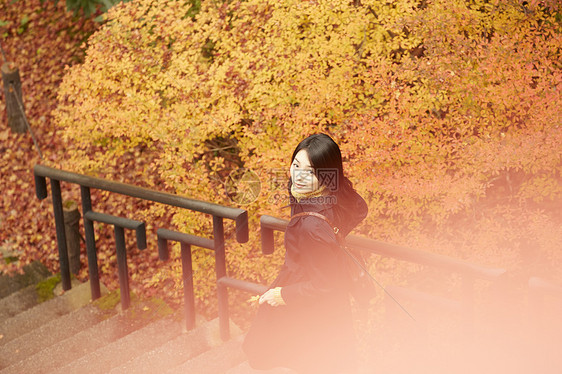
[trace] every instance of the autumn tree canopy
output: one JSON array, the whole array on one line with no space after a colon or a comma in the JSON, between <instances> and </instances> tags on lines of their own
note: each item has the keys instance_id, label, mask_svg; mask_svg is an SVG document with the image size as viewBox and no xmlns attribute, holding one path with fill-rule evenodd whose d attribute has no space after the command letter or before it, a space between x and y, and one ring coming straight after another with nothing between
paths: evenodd
<instances>
[{"instance_id":1,"label":"autumn tree canopy","mask_svg":"<svg viewBox=\"0 0 562 374\"><path fill-rule=\"evenodd\" d=\"M68 68L61 88L55 118L68 146L56 166L233 206L223 187L230 172L242 167L257 172L262 183L259 198L246 206L255 221L260 213L286 217L285 200L276 198L285 186L275 181L279 170L287 168L292 150L303 137L314 132L327 132L341 144L349 176L368 203L371 212L359 232L367 236L421 247L429 243L428 237L440 237L441 252L483 260L486 253L499 253L494 261L505 261L505 266L521 266L517 255L528 238L535 240L534 250L551 259L561 260L553 249L561 244L560 213L562 196L561 59L561 13L553 1L482 0L316 1L289 0L205 1L199 9L190 2L140 0L117 5L108 11L106 23L89 39L85 63ZM256 236L248 247L229 246L232 270L245 278L258 279L259 266L247 261L248 249L259 258ZM186 232L201 233L209 229L208 218L181 212L173 215L173 224ZM156 208L150 214L162 215Z\"/></svg>"}]
</instances>

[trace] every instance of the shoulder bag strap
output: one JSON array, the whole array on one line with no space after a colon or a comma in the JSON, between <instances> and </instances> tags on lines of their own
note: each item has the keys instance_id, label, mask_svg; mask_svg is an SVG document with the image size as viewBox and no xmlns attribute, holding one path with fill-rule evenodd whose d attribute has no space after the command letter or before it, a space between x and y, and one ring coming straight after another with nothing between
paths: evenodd
<instances>
[{"instance_id":1,"label":"shoulder bag strap","mask_svg":"<svg viewBox=\"0 0 562 374\"><path fill-rule=\"evenodd\" d=\"M302 212L300 213L294 214L291 218L291 219L303 216L313 216L321 219L328 223L328 225L332 228L334 233L338 239L338 242L340 242L339 228L338 227L333 225L331 221L325 216L319 213L313 212Z\"/></svg>"},{"instance_id":2,"label":"shoulder bag strap","mask_svg":"<svg viewBox=\"0 0 562 374\"><path fill-rule=\"evenodd\" d=\"M367 274L369 278L377 284L413 321L415 321L414 317L387 291L385 287L380 284L373 276L357 259L346 247L339 233L339 228L333 225L331 221L325 216L319 213L313 212L303 212L292 215L291 219L304 216L313 216L321 219L328 223L330 227L334 230L338 243L342 249L359 268Z\"/></svg>"}]
</instances>

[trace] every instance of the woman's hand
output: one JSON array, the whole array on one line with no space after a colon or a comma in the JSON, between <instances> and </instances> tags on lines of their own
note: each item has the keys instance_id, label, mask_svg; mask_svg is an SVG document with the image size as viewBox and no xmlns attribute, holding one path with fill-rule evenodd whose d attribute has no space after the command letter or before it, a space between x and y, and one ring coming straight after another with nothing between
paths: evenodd
<instances>
[{"instance_id":1,"label":"woman's hand","mask_svg":"<svg viewBox=\"0 0 562 374\"><path fill-rule=\"evenodd\" d=\"M282 297L281 292L281 287L275 287L277 288L270 289L267 291L262 295L261 296L259 300L259 304L267 303L272 306L275 306L286 305Z\"/></svg>"}]
</instances>

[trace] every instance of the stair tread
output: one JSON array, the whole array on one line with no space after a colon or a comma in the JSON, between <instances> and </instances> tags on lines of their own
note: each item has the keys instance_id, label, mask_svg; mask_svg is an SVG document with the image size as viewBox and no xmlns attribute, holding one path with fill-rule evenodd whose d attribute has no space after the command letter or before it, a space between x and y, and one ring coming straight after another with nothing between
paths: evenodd
<instances>
[{"instance_id":1,"label":"stair tread","mask_svg":"<svg viewBox=\"0 0 562 374\"><path fill-rule=\"evenodd\" d=\"M165 371L166 374L181 374L186 373L213 374L224 373L231 368L238 365L246 359L244 352L242 350L242 338L239 336L223 344L194 357L182 364Z\"/></svg>"},{"instance_id":2,"label":"stair tread","mask_svg":"<svg viewBox=\"0 0 562 374\"><path fill-rule=\"evenodd\" d=\"M21 289L34 284L50 276L51 274L45 266L39 262L36 261L23 267L23 274L6 275L0 276L0 299L5 297Z\"/></svg>"},{"instance_id":3,"label":"stair tread","mask_svg":"<svg viewBox=\"0 0 562 374\"><path fill-rule=\"evenodd\" d=\"M62 287L59 276L51 276L40 281L39 283L25 287L1 299L0 300L0 321L10 318L41 303L40 297L38 293L37 286L42 282L57 278L56 279L59 283L55 285L53 292L53 296L59 296L62 292ZM81 283L73 277L71 283L73 287L77 286Z\"/></svg>"},{"instance_id":4,"label":"stair tread","mask_svg":"<svg viewBox=\"0 0 562 374\"><path fill-rule=\"evenodd\" d=\"M268 370L260 370L254 369L249 365L248 361L245 361L240 364L228 370L225 374L296 374L296 372L290 369L286 368L276 368Z\"/></svg>"},{"instance_id":5,"label":"stair tread","mask_svg":"<svg viewBox=\"0 0 562 374\"><path fill-rule=\"evenodd\" d=\"M203 324L191 331L185 332L155 349L133 359L116 368L112 369L109 373L114 374L128 374L132 373L139 374L145 374L161 373L168 369L182 364L206 351L212 347L222 344L219 336L218 319L214 319Z\"/></svg>"},{"instance_id":6,"label":"stair tread","mask_svg":"<svg viewBox=\"0 0 562 374\"><path fill-rule=\"evenodd\" d=\"M118 366L177 337L182 332L182 327L180 323L169 318L154 322L115 341L83 356L65 366L60 368L53 373L67 374L76 373L82 373L86 371L90 374L105 373Z\"/></svg>"},{"instance_id":7,"label":"stair tread","mask_svg":"<svg viewBox=\"0 0 562 374\"><path fill-rule=\"evenodd\" d=\"M0 346L4 345L17 338L55 319L87 304L90 300L90 292L88 282L77 286L66 292L60 296L37 305L1 322L0 323L0 336L3 336L0 340Z\"/></svg>"},{"instance_id":8,"label":"stair tread","mask_svg":"<svg viewBox=\"0 0 562 374\"><path fill-rule=\"evenodd\" d=\"M78 359L89 353L94 351L119 339L144 326L147 322L143 320L134 320L119 314L106 319L83 330L54 345L48 346L35 354L1 371L2 374L19 373L32 373L36 374L49 373ZM86 306L85 308L98 309L95 307Z\"/></svg>"},{"instance_id":9,"label":"stair tread","mask_svg":"<svg viewBox=\"0 0 562 374\"><path fill-rule=\"evenodd\" d=\"M9 318L13 317L23 311L31 308L39 303L36 289L34 285L30 285L1 299L0 300L0 320L5 320Z\"/></svg>"},{"instance_id":10,"label":"stair tread","mask_svg":"<svg viewBox=\"0 0 562 374\"><path fill-rule=\"evenodd\" d=\"M89 305L78 310L63 315L44 324L33 330L21 335L4 345L0 351L0 368L5 368L11 365L17 364L37 354L43 350L54 346L63 341L100 322L104 316L98 309Z\"/></svg>"},{"instance_id":11,"label":"stair tread","mask_svg":"<svg viewBox=\"0 0 562 374\"><path fill-rule=\"evenodd\" d=\"M47 352L54 352L56 347L68 339L73 338L85 330L89 329L103 321L107 317L106 313L91 305L87 306L61 316L15 339L4 345L0 351L0 368L5 368L12 365L19 365L32 357L36 358ZM25 371L28 372L38 372L36 371Z\"/></svg>"}]
</instances>

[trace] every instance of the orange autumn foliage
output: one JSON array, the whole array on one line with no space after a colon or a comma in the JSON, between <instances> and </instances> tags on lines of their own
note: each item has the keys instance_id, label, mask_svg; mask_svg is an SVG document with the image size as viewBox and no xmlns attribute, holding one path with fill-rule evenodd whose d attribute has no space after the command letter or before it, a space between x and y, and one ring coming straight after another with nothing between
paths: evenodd
<instances>
[{"instance_id":1,"label":"orange autumn foliage","mask_svg":"<svg viewBox=\"0 0 562 374\"><path fill-rule=\"evenodd\" d=\"M553 2L532 2L525 6L511 0L360 1L348 2L317 0L203 2L196 16L186 1L138 1L115 6L107 14L107 23L89 39L85 63L68 69L62 85L55 117L68 145L59 166L69 170L98 175L232 206L224 187L230 172L242 167L255 171L261 179L261 195L243 208L250 210L252 237L249 244L238 245L229 241L227 261L234 276L265 282L270 281L281 258L265 259L259 254L257 219L260 214L285 216L282 184L277 180L298 140L313 132L328 132L341 144L349 174L359 192L368 200L371 213L358 232L363 235L520 270L529 250L554 263L560 263L562 181L561 72L560 59L561 23L560 10ZM203 250L195 252L199 302L212 309L212 256ZM197 214L174 212L170 222L182 231L209 236L210 220ZM152 283L174 274L157 273ZM151 216L165 217L166 213L152 208Z\"/></svg>"}]
</instances>

